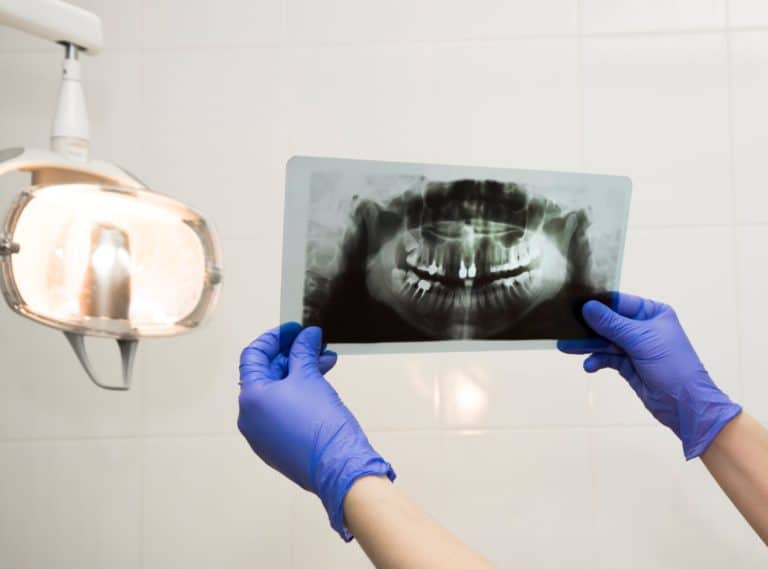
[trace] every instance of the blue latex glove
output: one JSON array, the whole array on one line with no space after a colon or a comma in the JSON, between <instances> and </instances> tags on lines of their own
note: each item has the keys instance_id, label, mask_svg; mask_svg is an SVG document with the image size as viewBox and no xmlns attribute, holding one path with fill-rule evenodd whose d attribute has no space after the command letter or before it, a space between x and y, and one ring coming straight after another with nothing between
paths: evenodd
<instances>
[{"instance_id":1,"label":"blue latex glove","mask_svg":"<svg viewBox=\"0 0 768 569\"><path fill-rule=\"evenodd\" d=\"M682 442L686 459L690 460L703 453L722 428L741 411L741 407L730 400L714 383L696 354L673 309L665 304L634 296L616 293L613 300L615 311L598 301L588 301L581 310L588 325L604 339L594 340L560 340L557 347L566 353L591 354L584 362L584 369L591 373L604 368L612 368L619 371L655 418L675 432Z\"/></svg>"},{"instance_id":2,"label":"blue latex glove","mask_svg":"<svg viewBox=\"0 0 768 569\"><path fill-rule=\"evenodd\" d=\"M253 449L266 463L320 498L328 514L331 525L347 542L353 538L343 522L343 500L356 478L367 475L387 475L392 481L396 476L391 466L373 449L356 419L341 401L337 393L322 375L336 364L336 353L323 350L321 329L314 327L302 328L298 323L287 323L264 334L243 350L240 365L240 408L238 427Z\"/></svg>"}]
</instances>

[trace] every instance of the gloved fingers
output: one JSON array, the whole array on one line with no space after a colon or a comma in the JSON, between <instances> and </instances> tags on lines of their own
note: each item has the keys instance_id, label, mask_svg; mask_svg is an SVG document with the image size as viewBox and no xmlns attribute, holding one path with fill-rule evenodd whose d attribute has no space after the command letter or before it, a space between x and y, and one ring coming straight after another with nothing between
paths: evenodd
<instances>
[{"instance_id":1,"label":"gloved fingers","mask_svg":"<svg viewBox=\"0 0 768 569\"><path fill-rule=\"evenodd\" d=\"M601 336L625 350L637 332L637 323L629 318L619 314L599 301L592 300L585 303L582 309L582 313L588 325Z\"/></svg>"},{"instance_id":2,"label":"gloved fingers","mask_svg":"<svg viewBox=\"0 0 768 569\"><path fill-rule=\"evenodd\" d=\"M272 361L270 364L271 377L276 378L285 378L288 373L288 356L284 355L283 353L279 353Z\"/></svg>"},{"instance_id":3,"label":"gloved fingers","mask_svg":"<svg viewBox=\"0 0 768 569\"><path fill-rule=\"evenodd\" d=\"M326 374L336 365L338 356L337 356L336 352L329 350L324 350L320 355L318 359L318 366L321 374ZM289 357L280 353L275 358L271 363L270 368L272 371L274 376L282 378L286 377L289 371Z\"/></svg>"},{"instance_id":4,"label":"gloved fingers","mask_svg":"<svg viewBox=\"0 0 768 569\"><path fill-rule=\"evenodd\" d=\"M322 332L320 328L315 326L311 326L303 329L298 335L291 346L289 358L289 367L291 371L300 370L319 370L319 359L322 348Z\"/></svg>"},{"instance_id":5,"label":"gloved fingers","mask_svg":"<svg viewBox=\"0 0 768 569\"><path fill-rule=\"evenodd\" d=\"M612 306L613 310L622 316L635 320L646 320L655 316L661 303L642 297L625 293L615 292L612 295Z\"/></svg>"},{"instance_id":6,"label":"gloved fingers","mask_svg":"<svg viewBox=\"0 0 768 569\"><path fill-rule=\"evenodd\" d=\"M302 329L302 325L297 322L286 322L279 327L280 353L287 357L289 355L291 346Z\"/></svg>"},{"instance_id":7,"label":"gloved fingers","mask_svg":"<svg viewBox=\"0 0 768 569\"><path fill-rule=\"evenodd\" d=\"M284 376L276 375L272 363L275 358L287 349L288 341L295 337L301 327L298 323L290 322L281 325L266 332L253 341L242 351L240 361L240 377L241 383L262 379L280 379Z\"/></svg>"},{"instance_id":8,"label":"gloved fingers","mask_svg":"<svg viewBox=\"0 0 768 569\"><path fill-rule=\"evenodd\" d=\"M625 353L617 346L602 338L588 338L583 339L557 340L557 347L561 352L569 354L586 354L598 352L603 353L609 353L618 354Z\"/></svg>"},{"instance_id":9,"label":"gloved fingers","mask_svg":"<svg viewBox=\"0 0 768 569\"><path fill-rule=\"evenodd\" d=\"M611 368L618 371L621 367L626 359L626 357L620 355L595 353L586 358L583 364L584 370L590 374L605 368Z\"/></svg>"},{"instance_id":10,"label":"gloved fingers","mask_svg":"<svg viewBox=\"0 0 768 569\"><path fill-rule=\"evenodd\" d=\"M328 350L324 350L319 357L319 361L318 362L320 373L324 375L327 373L336 365L338 357L335 351Z\"/></svg>"},{"instance_id":11,"label":"gloved fingers","mask_svg":"<svg viewBox=\"0 0 768 569\"><path fill-rule=\"evenodd\" d=\"M584 369L589 373L593 373L601 369L610 368L617 370L620 374L629 384L632 389L642 398L642 392L645 389L631 362L630 358L622 355L612 354L602 354L598 353L590 355L584 362Z\"/></svg>"}]
</instances>

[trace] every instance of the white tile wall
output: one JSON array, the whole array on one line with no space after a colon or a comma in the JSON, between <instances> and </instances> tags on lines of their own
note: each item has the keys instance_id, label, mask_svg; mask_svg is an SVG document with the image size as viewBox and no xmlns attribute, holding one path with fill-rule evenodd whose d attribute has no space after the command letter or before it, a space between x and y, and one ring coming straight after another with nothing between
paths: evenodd
<instances>
[{"instance_id":1,"label":"white tile wall","mask_svg":"<svg viewBox=\"0 0 768 569\"><path fill-rule=\"evenodd\" d=\"M130 170L143 154L140 144L136 144L137 140L141 141L145 135L142 107L142 88L144 61L142 54L134 50L110 50L92 58L86 58L82 61L85 68L84 86L90 125L91 139L100 159L112 161L124 166ZM41 113L39 119L50 120L49 113ZM53 108L55 96L48 107ZM42 132L47 134L47 128Z\"/></svg>"},{"instance_id":2,"label":"white tile wall","mask_svg":"<svg viewBox=\"0 0 768 569\"><path fill-rule=\"evenodd\" d=\"M768 5L761 0L729 0L729 21L732 26L741 27L749 27L764 26L768 24Z\"/></svg>"},{"instance_id":3,"label":"white tile wall","mask_svg":"<svg viewBox=\"0 0 768 569\"><path fill-rule=\"evenodd\" d=\"M587 33L609 33L672 30L678 31L705 28L719 28L725 26L726 12L726 0L582 0L582 32Z\"/></svg>"},{"instance_id":4,"label":"white tile wall","mask_svg":"<svg viewBox=\"0 0 768 569\"><path fill-rule=\"evenodd\" d=\"M144 52L142 101L141 106L143 136L140 140L142 154L131 167L152 187L172 194L210 215L223 238L266 240L270 245L264 248L268 253L280 247L280 230L273 223L281 214L283 160L275 153L270 134L282 128L279 116L281 53L274 49L238 48L204 50L180 49ZM254 262L262 262L260 254Z\"/></svg>"},{"instance_id":5,"label":"white tile wall","mask_svg":"<svg viewBox=\"0 0 768 569\"><path fill-rule=\"evenodd\" d=\"M8 438L7 425L7 417L9 409L9 398L7 394L7 383L4 381L0 381L0 441L4 441Z\"/></svg>"},{"instance_id":6,"label":"white tile wall","mask_svg":"<svg viewBox=\"0 0 768 569\"><path fill-rule=\"evenodd\" d=\"M179 567L208 569L217 566L248 569L258 566L289 567L291 530L290 483L255 458L247 443L239 437L152 438L144 441L143 508L143 567L149 569Z\"/></svg>"},{"instance_id":7,"label":"white tile wall","mask_svg":"<svg viewBox=\"0 0 768 569\"><path fill-rule=\"evenodd\" d=\"M731 36L732 56L732 101L734 166L734 183L736 211L739 220L746 223L768 223L768 198L763 190L768 124L768 119L762 111L768 94L768 31L736 32Z\"/></svg>"},{"instance_id":8,"label":"white tile wall","mask_svg":"<svg viewBox=\"0 0 768 569\"><path fill-rule=\"evenodd\" d=\"M4 88L0 90L0 119L2 126L1 134L4 148L8 146L45 146L49 137L51 117L57 101L59 78L61 71L60 57L55 53L23 52L19 53L3 51L0 55L0 73L4 76L3 84ZM3 28L2 37L6 34ZM15 88L8 88L11 84Z\"/></svg>"},{"instance_id":9,"label":"white tile wall","mask_svg":"<svg viewBox=\"0 0 768 569\"><path fill-rule=\"evenodd\" d=\"M439 425L437 372L435 364L438 358L432 353L403 358L395 354L372 356L347 355L341 364L328 374L328 378L347 406L355 411L356 416L366 431L372 432L381 431L434 429ZM377 375L388 378L380 383L367 381L371 369L377 369Z\"/></svg>"},{"instance_id":10,"label":"white tile wall","mask_svg":"<svg viewBox=\"0 0 768 569\"><path fill-rule=\"evenodd\" d=\"M443 424L448 427L475 428L520 428L532 425L571 427L591 424L591 414L588 377L581 370L579 360L563 356L554 358L550 349L527 351L493 352L469 357L465 354L453 354L441 357L436 364L439 375L440 400Z\"/></svg>"},{"instance_id":11,"label":"white tile wall","mask_svg":"<svg viewBox=\"0 0 768 569\"><path fill-rule=\"evenodd\" d=\"M569 169L578 168L580 135L578 59L577 39L518 40L503 43L485 43L377 45L356 47L318 47L289 49L286 62L285 133L289 155L297 153L406 160Z\"/></svg>"},{"instance_id":12,"label":"white tile wall","mask_svg":"<svg viewBox=\"0 0 768 569\"><path fill-rule=\"evenodd\" d=\"M584 115L584 145L585 167L588 171L620 173L631 177L634 184L631 223L638 226L707 225L731 223L732 205L729 172L728 77L726 42L722 34L626 36L584 39L583 46Z\"/></svg>"},{"instance_id":13,"label":"white tile wall","mask_svg":"<svg viewBox=\"0 0 768 569\"><path fill-rule=\"evenodd\" d=\"M249 0L220 0L216 2L196 2L192 5L187 0L155 0L157 1L136 3L143 4L142 44L147 47L160 49L219 48L225 46L249 46L274 44L281 40L283 28L283 2L276 0L261 0L257 2Z\"/></svg>"},{"instance_id":14,"label":"white tile wall","mask_svg":"<svg viewBox=\"0 0 768 569\"><path fill-rule=\"evenodd\" d=\"M120 162L156 189L191 203L212 218L222 238L226 276L219 310L205 328L187 336L142 344L133 392L104 394L87 382L62 336L7 313L0 320L0 567L367 567L356 544L343 545L330 530L318 500L293 486L257 459L236 432L237 356L247 341L277 322L284 163L292 154L304 154L589 171L630 175L635 185L622 288L675 305L707 368L731 396L768 423L768 390L763 386L768 273L763 269L768 230L762 173L768 124L768 11L761 0L608 1L592 0L403 2L273 0L216 2L76 0L103 16L107 49L96 58L83 58L95 156ZM539 351L344 358L328 377L399 474L398 485L432 514L502 567L756 567L766 562L763 548L699 463L684 463L678 440L653 420L616 373L583 374L580 358ZM58 83L59 48L0 28L0 146L45 146ZM95 345L96 364L104 369L117 358L111 346ZM6 206L20 178L3 178L0 205Z\"/></svg>"},{"instance_id":15,"label":"white tile wall","mask_svg":"<svg viewBox=\"0 0 768 569\"><path fill-rule=\"evenodd\" d=\"M300 43L323 43L426 42L463 39L488 39L535 35L576 33L578 26L578 2L574 0L540 0L533 2L522 0L484 0L478 4L456 0L427 0L416 2L399 0L383 3L372 0L332 0L324 2L314 2L310 0L286 0L287 26L287 40Z\"/></svg>"},{"instance_id":16,"label":"white tile wall","mask_svg":"<svg viewBox=\"0 0 768 569\"><path fill-rule=\"evenodd\" d=\"M765 379L768 375L768 363L764 357L766 345L764 324L768 315L768 303L765 298L765 292L768 285L768 272L765 262L765 245L768 241L768 227L745 227L739 230L738 239L739 264L738 272L740 287L741 347L741 358L745 408L763 420L768 420L768 386Z\"/></svg>"},{"instance_id":17,"label":"white tile wall","mask_svg":"<svg viewBox=\"0 0 768 569\"><path fill-rule=\"evenodd\" d=\"M659 428L598 430L591 433L597 511L596 532L601 536L596 567L609 568L620 566L628 569L678 566L714 569L727 566L743 569L762 567L765 563L765 547L729 503L700 462L684 463L678 460L680 449L667 432Z\"/></svg>"},{"instance_id":18,"label":"white tile wall","mask_svg":"<svg viewBox=\"0 0 768 569\"><path fill-rule=\"evenodd\" d=\"M444 439L441 482L428 497L427 507L435 516L487 557L499 567L593 567L595 550L594 511L587 432L577 429L525 430L447 434Z\"/></svg>"},{"instance_id":19,"label":"white tile wall","mask_svg":"<svg viewBox=\"0 0 768 569\"><path fill-rule=\"evenodd\" d=\"M105 567L131 569L140 565L141 493L140 442L134 439L103 439L99 440L83 440L0 443L0 567L14 569Z\"/></svg>"}]
</instances>

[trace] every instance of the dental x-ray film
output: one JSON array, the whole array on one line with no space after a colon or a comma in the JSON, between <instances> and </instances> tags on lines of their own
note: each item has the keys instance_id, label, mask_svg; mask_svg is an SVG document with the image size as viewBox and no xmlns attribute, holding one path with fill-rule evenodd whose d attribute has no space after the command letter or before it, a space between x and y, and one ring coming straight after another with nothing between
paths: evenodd
<instances>
[{"instance_id":1,"label":"dental x-ray film","mask_svg":"<svg viewBox=\"0 0 768 569\"><path fill-rule=\"evenodd\" d=\"M626 177L556 172L300 157L293 157L287 166L282 284L281 318L322 327L325 341L343 352L464 350L552 346L552 339L580 339L594 336L581 318L580 308L587 299L609 300L608 292L618 288L632 182Z\"/></svg>"}]
</instances>

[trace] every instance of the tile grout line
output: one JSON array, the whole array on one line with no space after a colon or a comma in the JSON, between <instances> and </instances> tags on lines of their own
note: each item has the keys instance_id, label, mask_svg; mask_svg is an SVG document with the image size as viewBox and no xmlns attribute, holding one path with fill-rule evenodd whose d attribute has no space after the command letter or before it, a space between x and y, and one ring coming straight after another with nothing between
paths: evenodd
<instances>
[{"instance_id":1,"label":"tile grout line","mask_svg":"<svg viewBox=\"0 0 768 569\"><path fill-rule=\"evenodd\" d=\"M578 61L577 65L578 75L579 109L579 158L580 168L582 172L586 172L586 154L585 150L586 132L586 107L584 51L583 18L584 20L583 7L583 0L577 0L577 7L578 17L577 26L579 34L577 41L577 53ZM594 408L592 402L594 395L594 382L588 380L586 387L588 401L589 417L590 425L594 420Z\"/></svg>"},{"instance_id":2,"label":"tile grout line","mask_svg":"<svg viewBox=\"0 0 768 569\"><path fill-rule=\"evenodd\" d=\"M693 28L675 28L655 30L632 30L582 33L578 32L521 34L502 35L495 37L444 38L417 40L412 39L363 41L359 40L339 41L291 41L287 39L287 24L281 17L281 25L286 27L285 35L281 40L253 43L213 44L209 45L193 43L178 46L166 47L140 46L140 50L155 52L187 52L229 50L258 50L328 48L402 47L430 45L436 48L474 44L487 44L539 40L555 40L584 38L591 39L615 39L645 37L658 37L704 35L712 35L733 32L768 32L768 26L728 26ZM52 49L10 49L0 50L0 57L7 55L11 56L53 53ZM119 52L137 50L136 46L110 47L103 52Z\"/></svg>"},{"instance_id":3,"label":"tile grout line","mask_svg":"<svg viewBox=\"0 0 768 569\"><path fill-rule=\"evenodd\" d=\"M281 46L285 45L287 41L288 29L288 17L289 13L288 8L288 4L287 0L282 0L281 5L281 19L280 40L279 42Z\"/></svg>"},{"instance_id":4,"label":"tile grout line","mask_svg":"<svg viewBox=\"0 0 768 569\"><path fill-rule=\"evenodd\" d=\"M589 472L591 503L591 522L590 535L595 545L595 549L591 552L594 556L593 563L596 563L598 554L599 541L597 537L598 533L598 522L601 502L599 492L596 444L595 436L595 432L591 431L585 432L587 448L587 459Z\"/></svg>"},{"instance_id":5,"label":"tile grout line","mask_svg":"<svg viewBox=\"0 0 768 569\"><path fill-rule=\"evenodd\" d=\"M287 89L286 78L288 73L286 64L287 60L284 46L287 41L288 15L288 0L282 0L281 9L281 33L280 37L282 46L278 54L278 67L280 70L278 77L279 108L280 122L285 122L284 98L284 94ZM297 493L293 488L289 495L289 512L288 561L290 569L296 569L298 564L297 547L297 516L298 512ZM284 215L284 211L285 203L281 205L280 218ZM280 199L284 199L283 195Z\"/></svg>"},{"instance_id":6,"label":"tile grout line","mask_svg":"<svg viewBox=\"0 0 768 569\"><path fill-rule=\"evenodd\" d=\"M439 373L434 374L432 379L433 383L433 423L442 430L449 426L444 422L443 403L443 398L441 376Z\"/></svg>"},{"instance_id":7,"label":"tile grout line","mask_svg":"<svg viewBox=\"0 0 768 569\"><path fill-rule=\"evenodd\" d=\"M579 157L581 172L586 171L586 91L584 45L584 36L583 29L584 23L583 0L577 0L578 10L578 29L579 35L577 41L578 67L579 113ZM587 449L587 462L589 482L591 525L589 535L592 546L589 550L593 563L597 560L597 553L599 542L597 538L597 519L599 508L599 498L597 490L597 471L594 447L594 435L592 431L585 431L584 435L586 439ZM588 418L590 426L594 426L596 420L594 407L595 381L587 381L586 386L586 392L588 407Z\"/></svg>"},{"instance_id":8,"label":"tile grout line","mask_svg":"<svg viewBox=\"0 0 768 569\"><path fill-rule=\"evenodd\" d=\"M141 435L139 442L139 467L140 471L139 510L139 530L138 541L139 569L144 569L146 562L145 558L146 552L146 498L147 472L145 415L147 391L145 383L142 387L139 399L139 428ZM145 119L146 101L146 61L147 57L145 47L144 32L146 17L147 0L140 0L139 7L139 26L141 30L138 42L138 50L140 63L139 76L139 113L142 123ZM145 151L142 145L141 157L143 160Z\"/></svg>"},{"instance_id":9,"label":"tile grout line","mask_svg":"<svg viewBox=\"0 0 768 569\"><path fill-rule=\"evenodd\" d=\"M146 457L146 445L144 437L137 439L139 447L138 451L139 489L139 531L137 540L139 568L143 569L145 565L145 519L146 513L145 506L147 478Z\"/></svg>"},{"instance_id":10,"label":"tile grout line","mask_svg":"<svg viewBox=\"0 0 768 569\"><path fill-rule=\"evenodd\" d=\"M296 569L297 565L297 557L296 553L297 547L297 535L296 528L298 524L296 521L298 509L297 504L297 493L296 489L292 489L289 496L289 524L288 555L289 565L292 569Z\"/></svg>"},{"instance_id":11,"label":"tile grout line","mask_svg":"<svg viewBox=\"0 0 768 569\"><path fill-rule=\"evenodd\" d=\"M662 428L659 424L649 423L644 423L623 424L619 423L591 424L550 424L509 426L487 425L454 425L448 424L425 428L369 428L366 432L370 434L435 434L443 432L452 434L485 433L495 434L504 433L553 432L574 430L587 431L626 430L646 430ZM112 441L138 441L145 443L152 441L176 441L238 439L242 436L237 433L190 433L188 434L142 435L77 436L56 438L48 437L31 438L17 437L0 440L0 445L35 444L67 444Z\"/></svg>"},{"instance_id":12,"label":"tile grout line","mask_svg":"<svg viewBox=\"0 0 768 569\"><path fill-rule=\"evenodd\" d=\"M586 169L585 136L585 127L586 123L585 116L585 90L584 67L584 52L582 28L583 28L583 4L582 0L577 0L578 8L578 23L577 52L577 69L578 81L579 103L579 158L580 168L583 173Z\"/></svg>"},{"instance_id":13,"label":"tile grout line","mask_svg":"<svg viewBox=\"0 0 768 569\"><path fill-rule=\"evenodd\" d=\"M583 12L583 0L577 0L577 30L578 34L577 43L577 75L579 106L579 167L582 172L586 172L585 133L585 127L586 123L585 114L585 90L584 67L583 22L584 17ZM586 382L588 402L592 399L592 382ZM593 408L589 405L589 422L592 423L592 419Z\"/></svg>"},{"instance_id":14,"label":"tile grout line","mask_svg":"<svg viewBox=\"0 0 768 569\"><path fill-rule=\"evenodd\" d=\"M725 35L727 83L728 144L728 167L732 210L731 215L731 221L733 234L731 239L732 259L732 273L734 277L734 309L736 313L736 347L735 362L738 392L736 396L743 400L744 396L745 379L743 375L743 328L742 301L740 293L741 287L740 256L741 234L739 227L738 203L735 170L734 81L732 46L732 35L730 29L730 6L731 0L725 0L725 18L726 28Z\"/></svg>"},{"instance_id":15,"label":"tile grout line","mask_svg":"<svg viewBox=\"0 0 768 569\"><path fill-rule=\"evenodd\" d=\"M283 95L287 88L285 81L287 75L286 66L285 46L287 42L287 37L288 19L289 13L287 0L282 0L281 7L281 29L280 38L281 46L277 56L278 60L278 67L280 71L278 78L279 108L277 112L281 115L280 122L284 122L285 118L284 105L284 99ZM289 495L289 501L288 505L289 509L288 548L288 561L290 569L296 569L298 565L297 546L297 541L298 537L296 529L298 525L297 520L298 511L297 496L297 492L293 488ZM280 215L282 220L284 204L283 202ZM284 199L283 195L280 199Z\"/></svg>"}]
</instances>

